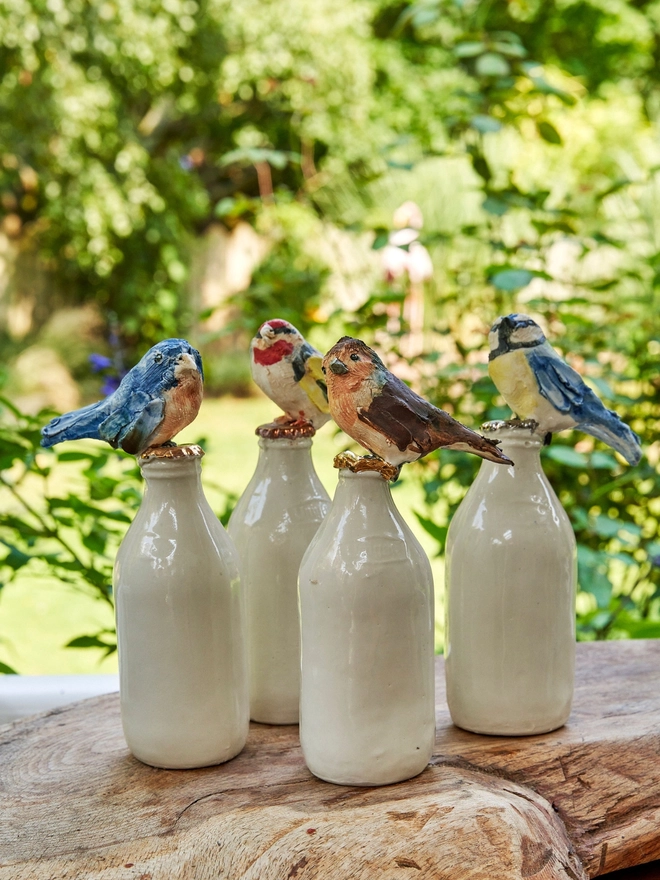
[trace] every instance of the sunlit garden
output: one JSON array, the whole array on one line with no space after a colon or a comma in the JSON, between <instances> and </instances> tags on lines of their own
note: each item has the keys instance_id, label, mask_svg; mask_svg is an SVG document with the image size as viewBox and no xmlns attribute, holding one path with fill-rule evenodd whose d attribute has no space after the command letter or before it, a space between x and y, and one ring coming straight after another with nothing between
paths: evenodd
<instances>
[{"instance_id":1,"label":"sunlit garden","mask_svg":"<svg viewBox=\"0 0 660 880\"><path fill-rule=\"evenodd\" d=\"M660 72L660 15L655 2L544 2L293 0L285 3L110 0L95 3L17 0L0 8L0 673L114 672L117 663L112 584L113 559L142 498L143 483L134 456L90 439L41 448L40 429L54 416L104 398L155 342L181 336L202 352L205 396L199 415L176 440L204 446L203 489L224 524L255 469L258 451L255 428L279 414L251 378L249 342L268 318L289 320L323 354L344 334L362 339L418 394L476 431L487 420L511 418L512 412L488 374L488 331L498 317L519 312L534 318L555 350L641 439L643 458L636 466L587 432L563 430L542 451L543 468L570 518L578 545L577 636L581 640L660 638ZM478 457L439 448L404 467L392 490L395 501L432 561L436 595L436 651L443 651L445 543L450 522L480 468ZM330 421L314 436L313 463L331 496L337 480L332 457L358 445Z\"/></svg>"}]
</instances>

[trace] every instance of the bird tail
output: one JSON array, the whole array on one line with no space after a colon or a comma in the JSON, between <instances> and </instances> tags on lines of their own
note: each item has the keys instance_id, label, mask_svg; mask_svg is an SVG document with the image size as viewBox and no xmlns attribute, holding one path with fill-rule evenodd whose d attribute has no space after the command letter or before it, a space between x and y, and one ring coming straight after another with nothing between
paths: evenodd
<instances>
[{"instance_id":1,"label":"bird tail","mask_svg":"<svg viewBox=\"0 0 660 880\"><path fill-rule=\"evenodd\" d=\"M41 443L42 447L50 447L57 443L64 441L84 438L101 439L98 432L98 428L107 415L105 408L105 400L103 400L74 411L66 413L53 419L41 429L42 438Z\"/></svg>"},{"instance_id":2,"label":"bird tail","mask_svg":"<svg viewBox=\"0 0 660 880\"><path fill-rule=\"evenodd\" d=\"M607 421L591 422L581 422L577 424L578 429L599 439L620 453L631 466L637 465L641 459L642 455L641 442L639 436L624 422L613 411L607 410L608 416Z\"/></svg>"},{"instance_id":3,"label":"bird tail","mask_svg":"<svg viewBox=\"0 0 660 880\"><path fill-rule=\"evenodd\" d=\"M448 448L469 452L477 455L492 462L511 466L515 463L499 449L498 442L485 437L475 432L469 431L469 440L453 443Z\"/></svg>"}]
</instances>

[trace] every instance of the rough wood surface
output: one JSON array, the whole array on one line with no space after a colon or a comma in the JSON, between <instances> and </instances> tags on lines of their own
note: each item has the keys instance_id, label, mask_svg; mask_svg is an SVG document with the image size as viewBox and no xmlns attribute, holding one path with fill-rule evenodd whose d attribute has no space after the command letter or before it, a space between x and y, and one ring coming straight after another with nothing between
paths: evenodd
<instances>
[{"instance_id":1,"label":"rough wood surface","mask_svg":"<svg viewBox=\"0 0 660 880\"><path fill-rule=\"evenodd\" d=\"M432 764L417 779L384 788L366 789L334 786L314 779L304 765L295 728L253 724L246 748L236 759L216 768L190 771L153 770L129 755L121 732L117 695L106 695L0 728L0 880L221 880L308 880L358 880L422 878L437 880L560 880L578 880L660 857L660 641L579 645L575 707L568 725L555 733L529 738L483 737L453 728L445 705L442 661L438 665L437 744Z\"/></svg>"}]
</instances>

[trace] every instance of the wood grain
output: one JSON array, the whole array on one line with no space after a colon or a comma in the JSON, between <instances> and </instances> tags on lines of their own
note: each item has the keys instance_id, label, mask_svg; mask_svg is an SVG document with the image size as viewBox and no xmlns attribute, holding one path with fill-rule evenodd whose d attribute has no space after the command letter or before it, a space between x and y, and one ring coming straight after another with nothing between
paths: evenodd
<instances>
[{"instance_id":1,"label":"wood grain","mask_svg":"<svg viewBox=\"0 0 660 880\"><path fill-rule=\"evenodd\" d=\"M188 771L157 770L141 764L129 754L122 736L117 695L106 695L0 728L0 880L188 880L280 880L318 878L353 880L425 878L458 880L579 880L660 857L660 641L579 645L575 707L567 726L551 734L528 738L483 737L453 728L445 705L442 660L438 662L437 745L431 765L414 780L380 788L340 787L317 781L304 766L296 728L252 724L246 749L236 759L218 767Z\"/></svg>"}]
</instances>

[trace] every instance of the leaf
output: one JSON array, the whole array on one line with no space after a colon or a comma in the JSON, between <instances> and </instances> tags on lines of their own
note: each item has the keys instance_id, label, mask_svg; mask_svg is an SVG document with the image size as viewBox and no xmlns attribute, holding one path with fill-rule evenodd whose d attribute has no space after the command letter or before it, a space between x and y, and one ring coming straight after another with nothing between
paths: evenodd
<instances>
[{"instance_id":1,"label":"leaf","mask_svg":"<svg viewBox=\"0 0 660 880\"><path fill-rule=\"evenodd\" d=\"M502 55L492 52L486 52L478 58L475 67L477 74L481 76L496 77L507 76L510 72L510 65Z\"/></svg>"},{"instance_id":2,"label":"leaf","mask_svg":"<svg viewBox=\"0 0 660 880\"><path fill-rule=\"evenodd\" d=\"M537 123L538 131L541 137L549 143L557 145L563 144L560 134L552 124L546 120L542 120Z\"/></svg>"},{"instance_id":3,"label":"leaf","mask_svg":"<svg viewBox=\"0 0 660 880\"><path fill-rule=\"evenodd\" d=\"M458 43L454 48L454 53L457 58L465 58L474 57L484 52L486 48L485 44L483 42L471 41Z\"/></svg>"},{"instance_id":4,"label":"leaf","mask_svg":"<svg viewBox=\"0 0 660 880\"><path fill-rule=\"evenodd\" d=\"M571 447L557 445L555 446L551 445L545 449L545 455L549 458L559 463L569 467L583 469L587 467L589 461L586 455L575 450Z\"/></svg>"},{"instance_id":5,"label":"leaf","mask_svg":"<svg viewBox=\"0 0 660 880\"><path fill-rule=\"evenodd\" d=\"M100 648L104 650L104 656L109 656L117 650L117 646L116 642L107 642L98 636L115 635L106 629L94 635L86 635L74 638L65 645L65 647L76 648Z\"/></svg>"},{"instance_id":6,"label":"leaf","mask_svg":"<svg viewBox=\"0 0 660 880\"><path fill-rule=\"evenodd\" d=\"M616 469L619 465L615 458L610 454L600 451L593 451L589 458L589 466L594 469L601 469L610 471Z\"/></svg>"},{"instance_id":7,"label":"leaf","mask_svg":"<svg viewBox=\"0 0 660 880\"><path fill-rule=\"evenodd\" d=\"M591 530L601 537L610 538L617 536L624 525L622 521L603 515L598 515L590 519Z\"/></svg>"},{"instance_id":8,"label":"leaf","mask_svg":"<svg viewBox=\"0 0 660 880\"><path fill-rule=\"evenodd\" d=\"M577 549L578 571L578 579L580 588L594 596L596 600L598 608L603 609L608 607L611 596L612 586L607 576L607 567L608 557L604 552L596 551L579 543Z\"/></svg>"},{"instance_id":9,"label":"leaf","mask_svg":"<svg viewBox=\"0 0 660 880\"><path fill-rule=\"evenodd\" d=\"M17 671L8 665L0 661L0 673L5 674L18 674Z\"/></svg>"},{"instance_id":10,"label":"leaf","mask_svg":"<svg viewBox=\"0 0 660 880\"><path fill-rule=\"evenodd\" d=\"M526 286L534 278L534 273L525 269L507 269L496 273L491 277L490 282L496 287L501 290L510 291L514 291Z\"/></svg>"},{"instance_id":11,"label":"leaf","mask_svg":"<svg viewBox=\"0 0 660 880\"><path fill-rule=\"evenodd\" d=\"M501 123L496 119L491 116L483 114L476 114L470 121L471 126L482 133L498 132L502 127Z\"/></svg>"},{"instance_id":12,"label":"leaf","mask_svg":"<svg viewBox=\"0 0 660 880\"><path fill-rule=\"evenodd\" d=\"M488 212L496 216L503 216L508 211L509 206L505 201L489 195L482 204L482 208Z\"/></svg>"},{"instance_id":13,"label":"leaf","mask_svg":"<svg viewBox=\"0 0 660 880\"><path fill-rule=\"evenodd\" d=\"M448 526L441 526L417 512L418 511L413 511L417 519L426 532L432 536L439 543L438 556L442 555L444 552L448 530Z\"/></svg>"},{"instance_id":14,"label":"leaf","mask_svg":"<svg viewBox=\"0 0 660 880\"><path fill-rule=\"evenodd\" d=\"M27 565L33 557L24 553L14 546L6 541L0 539L0 543L8 548L10 552L4 558L0 560L0 565L7 566L15 571Z\"/></svg>"},{"instance_id":15,"label":"leaf","mask_svg":"<svg viewBox=\"0 0 660 880\"><path fill-rule=\"evenodd\" d=\"M412 22L415 27L420 27L432 23L438 19L440 13L438 8L421 8L414 12L412 18Z\"/></svg>"},{"instance_id":16,"label":"leaf","mask_svg":"<svg viewBox=\"0 0 660 880\"><path fill-rule=\"evenodd\" d=\"M375 238L372 244L372 250L380 250L388 244L389 236L389 232L386 230L378 230Z\"/></svg>"},{"instance_id":17,"label":"leaf","mask_svg":"<svg viewBox=\"0 0 660 880\"><path fill-rule=\"evenodd\" d=\"M527 50L520 43L504 42L499 41L492 44L492 48L501 53L510 57L523 58L527 56Z\"/></svg>"},{"instance_id":18,"label":"leaf","mask_svg":"<svg viewBox=\"0 0 660 880\"><path fill-rule=\"evenodd\" d=\"M58 453L58 462L67 462L87 460L92 457L90 454L82 452L72 451L67 451Z\"/></svg>"}]
</instances>

